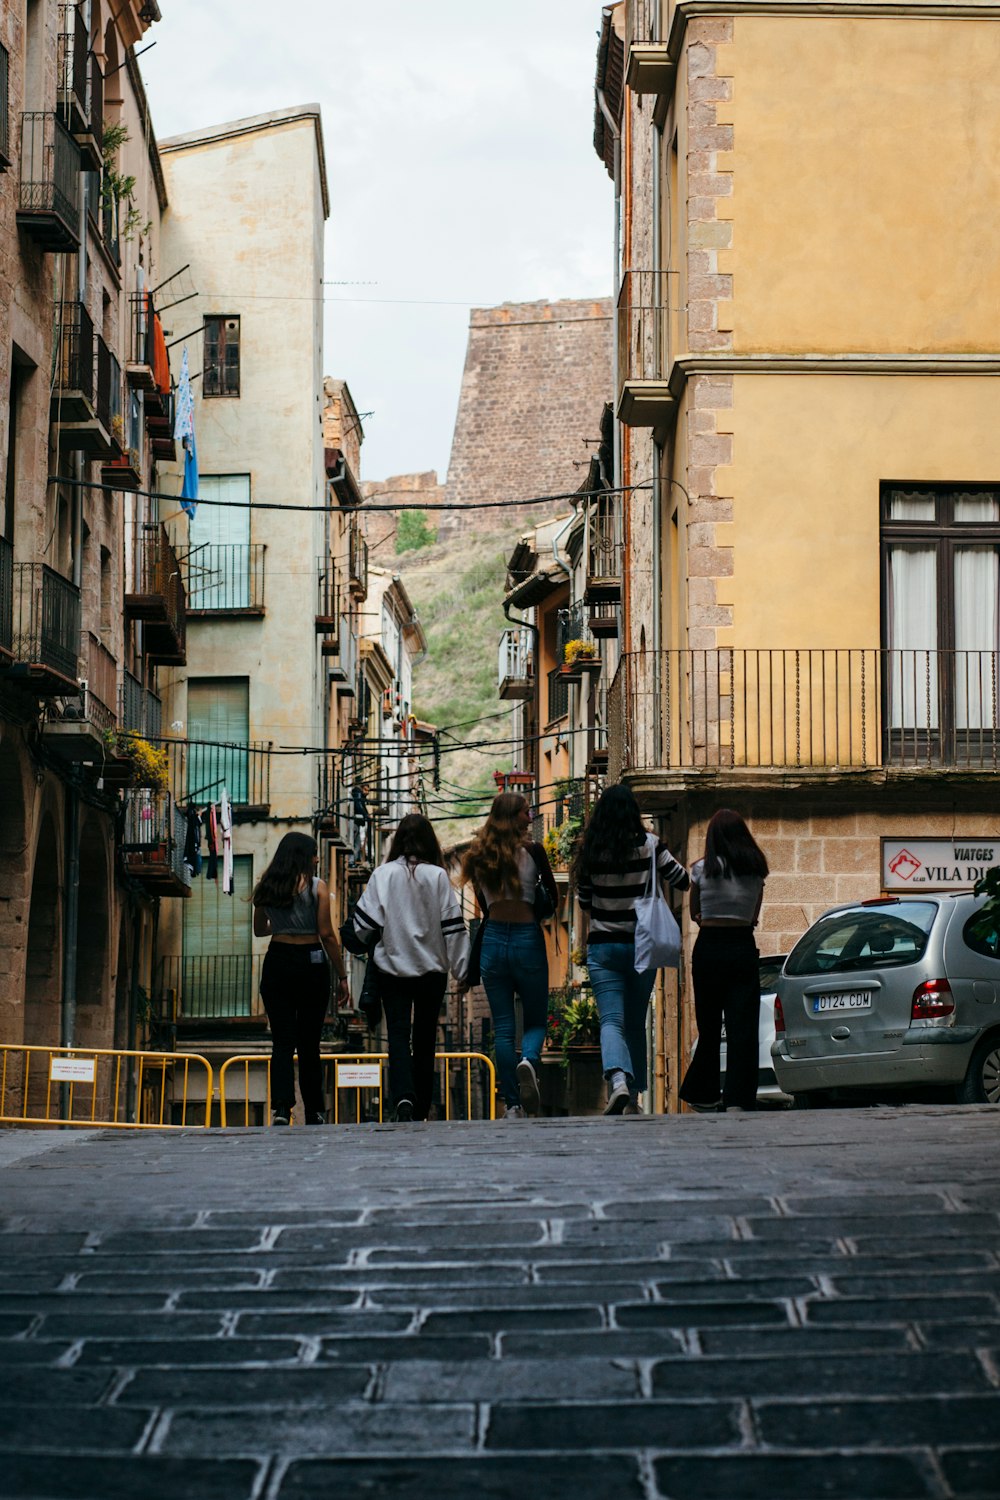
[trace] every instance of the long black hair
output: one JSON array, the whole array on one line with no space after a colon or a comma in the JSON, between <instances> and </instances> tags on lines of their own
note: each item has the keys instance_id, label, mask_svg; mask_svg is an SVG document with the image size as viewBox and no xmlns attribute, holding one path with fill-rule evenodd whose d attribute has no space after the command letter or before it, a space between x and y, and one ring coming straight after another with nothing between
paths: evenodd
<instances>
[{"instance_id":1,"label":"long black hair","mask_svg":"<svg viewBox=\"0 0 1000 1500\"><path fill-rule=\"evenodd\" d=\"M404 858L419 862L445 867L440 845L432 825L427 818L420 814L406 814L399 822L387 856L388 861Z\"/></svg>"},{"instance_id":2,"label":"long black hair","mask_svg":"<svg viewBox=\"0 0 1000 1500\"><path fill-rule=\"evenodd\" d=\"M573 882L591 874L596 866L617 868L634 858L638 847L643 844L647 833L635 795L627 785L620 783L606 788L596 803L577 846L572 868Z\"/></svg>"},{"instance_id":3,"label":"long black hair","mask_svg":"<svg viewBox=\"0 0 1000 1500\"><path fill-rule=\"evenodd\" d=\"M740 814L730 809L720 809L712 816L707 827L704 860L704 873L709 879L728 875L767 878L770 871L766 857L754 839L746 823Z\"/></svg>"},{"instance_id":4,"label":"long black hair","mask_svg":"<svg viewBox=\"0 0 1000 1500\"><path fill-rule=\"evenodd\" d=\"M308 835L289 831L281 840L269 864L255 887L252 898L254 905L279 908L290 908L303 876L308 880L313 876L313 861L317 854L317 842Z\"/></svg>"}]
</instances>

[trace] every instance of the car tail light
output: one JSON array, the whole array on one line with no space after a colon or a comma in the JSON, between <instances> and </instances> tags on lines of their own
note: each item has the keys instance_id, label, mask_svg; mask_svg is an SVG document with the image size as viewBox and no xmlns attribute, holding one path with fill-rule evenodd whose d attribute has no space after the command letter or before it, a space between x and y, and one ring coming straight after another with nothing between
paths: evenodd
<instances>
[{"instance_id":1,"label":"car tail light","mask_svg":"<svg viewBox=\"0 0 1000 1500\"><path fill-rule=\"evenodd\" d=\"M949 983L946 979L932 979L918 986L913 995L911 1009L911 1020L915 1021L924 1019L949 1015L955 1011L955 1003Z\"/></svg>"},{"instance_id":2,"label":"car tail light","mask_svg":"<svg viewBox=\"0 0 1000 1500\"><path fill-rule=\"evenodd\" d=\"M783 1014L783 1010L780 998L776 996L774 1003L774 1027L776 1034L785 1031L785 1022Z\"/></svg>"}]
</instances>

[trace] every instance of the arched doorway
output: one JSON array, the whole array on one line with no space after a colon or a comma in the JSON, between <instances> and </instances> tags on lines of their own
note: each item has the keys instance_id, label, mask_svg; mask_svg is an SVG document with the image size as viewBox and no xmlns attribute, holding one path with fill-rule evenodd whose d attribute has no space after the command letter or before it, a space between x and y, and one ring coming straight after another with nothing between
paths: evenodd
<instances>
[{"instance_id":1,"label":"arched doorway","mask_svg":"<svg viewBox=\"0 0 1000 1500\"><path fill-rule=\"evenodd\" d=\"M51 812L45 811L39 829L30 892L24 990L24 1041L26 1045L53 1046L60 1042L61 970L62 951L59 888L59 854L56 828Z\"/></svg>"},{"instance_id":2,"label":"arched doorway","mask_svg":"<svg viewBox=\"0 0 1000 1500\"><path fill-rule=\"evenodd\" d=\"M96 1046L109 1045L112 1021L108 995L109 915L108 863L107 851L110 832L99 814L91 813L84 822L80 842L78 928L76 977L77 1041Z\"/></svg>"},{"instance_id":3,"label":"arched doorway","mask_svg":"<svg viewBox=\"0 0 1000 1500\"><path fill-rule=\"evenodd\" d=\"M0 951L8 957L10 969L7 981L0 989L0 1042L18 1042L22 1039L19 999L22 992L24 956L27 933L26 885L27 881L27 841L25 831L25 783L23 757L9 739L0 740Z\"/></svg>"}]
</instances>

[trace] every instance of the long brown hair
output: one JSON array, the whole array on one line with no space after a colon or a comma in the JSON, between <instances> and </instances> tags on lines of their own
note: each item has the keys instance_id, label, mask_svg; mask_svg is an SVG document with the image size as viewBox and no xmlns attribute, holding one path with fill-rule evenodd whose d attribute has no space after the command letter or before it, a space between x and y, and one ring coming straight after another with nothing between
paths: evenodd
<instances>
[{"instance_id":1,"label":"long brown hair","mask_svg":"<svg viewBox=\"0 0 1000 1500\"><path fill-rule=\"evenodd\" d=\"M707 826L704 862L704 872L710 878L729 876L752 876L767 878L769 871L767 859L755 840L741 815L732 809L718 809Z\"/></svg>"},{"instance_id":2,"label":"long brown hair","mask_svg":"<svg viewBox=\"0 0 1000 1500\"><path fill-rule=\"evenodd\" d=\"M486 821L474 837L462 861L462 881L505 895L520 896L521 890L517 852L524 842L523 835L517 824L518 815L530 804L519 793L505 792L495 797Z\"/></svg>"},{"instance_id":3,"label":"long brown hair","mask_svg":"<svg viewBox=\"0 0 1000 1500\"><path fill-rule=\"evenodd\" d=\"M264 871L253 892L253 905L288 909L291 905L302 878L309 880L313 874L313 861L317 853L317 844L310 836L292 831L281 839L269 864Z\"/></svg>"},{"instance_id":4,"label":"long brown hair","mask_svg":"<svg viewBox=\"0 0 1000 1500\"><path fill-rule=\"evenodd\" d=\"M439 842L432 825L426 817L420 814L407 814L400 820L388 852L387 861L405 858L442 867L444 862Z\"/></svg>"}]
</instances>

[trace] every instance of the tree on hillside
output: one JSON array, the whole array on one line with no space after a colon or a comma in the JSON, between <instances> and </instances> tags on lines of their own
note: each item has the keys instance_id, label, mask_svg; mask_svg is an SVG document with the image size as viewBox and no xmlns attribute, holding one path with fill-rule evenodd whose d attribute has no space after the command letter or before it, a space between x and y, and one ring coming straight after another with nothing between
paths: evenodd
<instances>
[{"instance_id":1,"label":"tree on hillside","mask_svg":"<svg viewBox=\"0 0 1000 1500\"><path fill-rule=\"evenodd\" d=\"M418 550L430 545L436 540L436 531L430 527L426 513L422 510L402 511L398 524L395 549L397 554L413 550Z\"/></svg>"}]
</instances>

